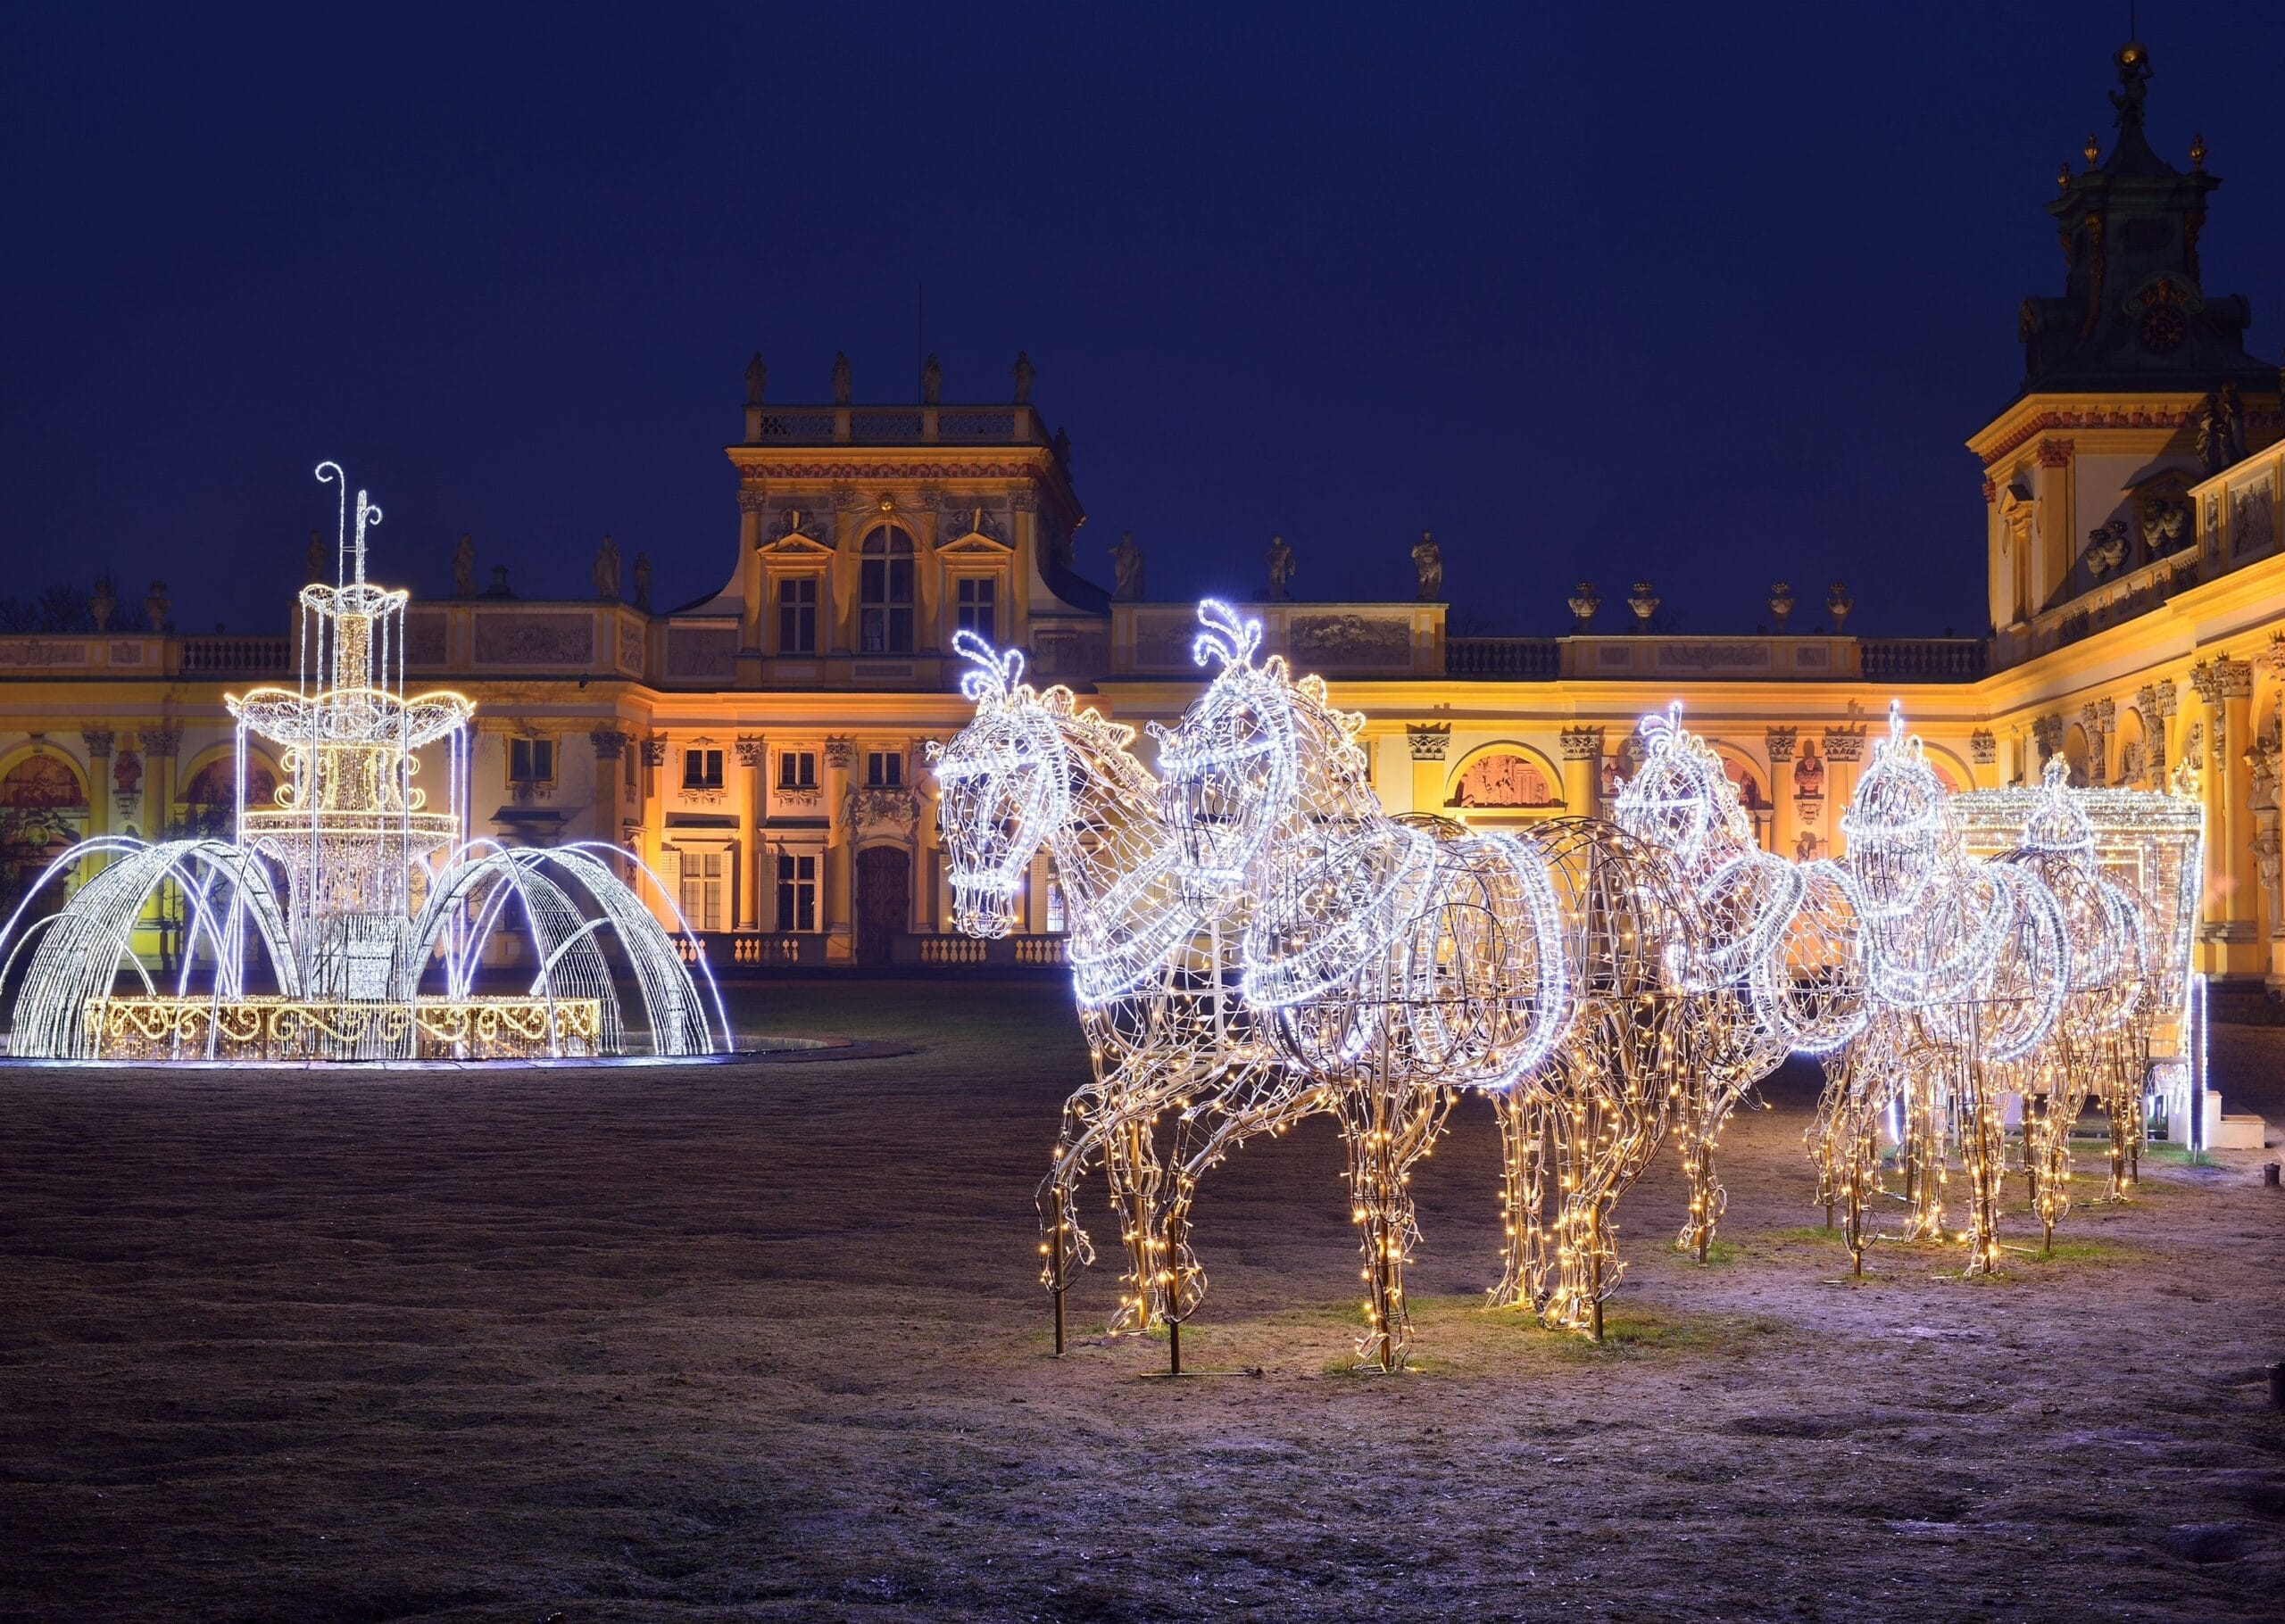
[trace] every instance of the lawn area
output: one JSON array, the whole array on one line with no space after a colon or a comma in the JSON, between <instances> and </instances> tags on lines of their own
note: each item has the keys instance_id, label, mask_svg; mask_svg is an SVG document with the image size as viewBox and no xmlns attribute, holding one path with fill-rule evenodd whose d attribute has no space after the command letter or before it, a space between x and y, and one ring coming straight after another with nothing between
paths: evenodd
<instances>
[{"instance_id":1,"label":"lawn area","mask_svg":"<svg viewBox=\"0 0 2285 1624\"><path fill-rule=\"evenodd\" d=\"M1875 1247L1863 1283L1846 1282L1801 1150L1815 1073L1790 1069L1725 1139L1724 1247L1703 1270L1671 1250L1683 1197L1671 1151L1618 1209L1626 1272L1600 1349L1479 1306L1498 1267L1497 1141L1489 1108L1470 1101L1417 1181L1425 1240L1412 1272L1419 1369L1394 1379L1350 1373L1359 1272L1334 1133L1324 1121L1247 1148L1210 1178L1197 1238L1212 1290L1183 1339L1186 1364L1261 1373L1165 1380L1163 1343L1100 1337L1117 1289L1113 1245L1073 1296L1074 1352L1053 1361L1032 1206L1063 1099L1086 1065L1063 983L802 981L733 988L741 1028L887 1040L910 1054L828 1063L473 1072L0 1070L8 1129L0 1141L0 1620L547 1620L1317 1618L2273 1618L2285 1570L2285 1418L2268 1409L2262 1367L2285 1356L2285 1193L2261 1189L2253 1153L2198 1169L2157 1160L2134 1204L2073 1210L2055 1260L2016 1259L1998 1284L1964 1288L1935 1248ZM2214 1065L2229 1102L2285 1123L2285 1031L2217 1030ZM1101 1244L1117 1239L1094 1183L1085 1214Z\"/></svg>"}]
</instances>

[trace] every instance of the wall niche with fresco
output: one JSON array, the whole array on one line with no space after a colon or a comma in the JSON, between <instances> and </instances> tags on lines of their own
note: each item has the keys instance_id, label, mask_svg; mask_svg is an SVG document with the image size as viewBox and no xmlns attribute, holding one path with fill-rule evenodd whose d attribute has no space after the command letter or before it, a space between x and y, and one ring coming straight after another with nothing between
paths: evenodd
<instances>
[{"instance_id":1,"label":"wall niche with fresco","mask_svg":"<svg viewBox=\"0 0 2285 1624\"><path fill-rule=\"evenodd\" d=\"M1455 783L1447 806L1451 808L1525 810L1560 808L1563 803L1560 787L1538 763L1520 754L1493 751L1481 755L1469 763Z\"/></svg>"}]
</instances>

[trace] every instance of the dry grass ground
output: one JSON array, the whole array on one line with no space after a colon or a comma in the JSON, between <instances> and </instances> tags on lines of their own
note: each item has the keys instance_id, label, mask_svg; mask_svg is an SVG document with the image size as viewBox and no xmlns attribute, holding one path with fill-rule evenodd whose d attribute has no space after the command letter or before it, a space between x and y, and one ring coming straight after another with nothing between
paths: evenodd
<instances>
[{"instance_id":1,"label":"dry grass ground","mask_svg":"<svg viewBox=\"0 0 2285 1624\"><path fill-rule=\"evenodd\" d=\"M800 982L745 998L750 1024L910 1040L916 1054L841 1064L459 1075L0 1071L0 1618L48 1620L439 1620L1046 1618L2275 1618L2285 1570L2285 1420L2265 1408L2261 1366L2285 1355L2285 1195L2259 1188L2252 1155L2196 1171L2161 1159L2132 1206L2074 1213L2063 1256L1971 1286L1928 1252L1876 1250L1866 1284L1840 1285L1799 1148L1811 1095L1793 1079L1731 1134L1723 1260L1701 1271L1669 1250L1681 1198L1670 1158L1621 1207L1630 1272L1615 1303L1615 1345L1596 1351L1475 1306L1495 1267L1494 1139L1479 1105L1423 1172L1418 1372L1392 1380L1347 1375L1357 1264L1325 1125L1244 1150L1204 1197L1201 1240L1214 1289L1184 1347L1194 1365L1260 1364L1261 1377L1159 1380L1160 1346L1089 1340L1056 1363L1034 1273L1032 1188L1082 1053L1059 987ZM2285 1033L2222 1030L2216 1063L2231 1098L2285 1117ZM1074 1316L1099 1323L1115 1287L1106 1266L1076 1296Z\"/></svg>"}]
</instances>

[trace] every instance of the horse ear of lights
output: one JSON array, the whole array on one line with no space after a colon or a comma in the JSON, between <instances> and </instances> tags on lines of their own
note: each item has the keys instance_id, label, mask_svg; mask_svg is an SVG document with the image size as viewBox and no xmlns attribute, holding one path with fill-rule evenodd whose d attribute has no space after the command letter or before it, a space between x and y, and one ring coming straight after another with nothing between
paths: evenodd
<instances>
[{"instance_id":1,"label":"horse ear of lights","mask_svg":"<svg viewBox=\"0 0 2285 1624\"><path fill-rule=\"evenodd\" d=\"M405 592L366 581L367 534L383 516L359 491L352 520L345 476L330 461L316 476L341 488L337 582L301 592L298 684L228 698L237 724L234 836L159 841L105 836L81 843L51 866L8 924L0 982L29 951L13 1015L10 1053L21 1056L150 1060L478 1060L619 1055L628 1040L606 940L615 938L644 1004L650 1048L658 1055L702 1055L728 1045L719 998L702 998L673 940L617 871L636 859L605 844L531 850L469 839L469 699L451 692L405 695ZM185 935L177 984L162 989L132 949L133 934L165 889L180 897ZM477 995L472 985L499 941L519 929L529 943L509 960L533 972L523 994ZM250 735L274 746L287 778L270 808L245 805ZM424 747L441 753L447 780L440 809L417 783ZM35 918L32 910L80 872L87 876L58 912ZM250 962L267 969L268 987L249 977Z\"/></svg>"}]
</instances>

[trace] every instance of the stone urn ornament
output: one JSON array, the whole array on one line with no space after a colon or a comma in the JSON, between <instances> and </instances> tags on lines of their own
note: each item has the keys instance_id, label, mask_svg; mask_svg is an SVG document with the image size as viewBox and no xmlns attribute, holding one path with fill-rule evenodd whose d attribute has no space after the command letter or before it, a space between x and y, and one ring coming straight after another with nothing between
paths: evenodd
<instances>
[{"instance_id":1,"label":"stone urn ornament","mask_svg":"<svg viewBox=\"0 0 2285 1624\"><path fill-rule=\"evenodd\" d=\"M1795 606L1796 600L1788 583L1781 581L1772 584L1767 601L1776 633L1782 636L1787 633L1790 617Z\"/></svg>"},{"instance_id":2,"label":"stone urn ornament","mask_svg":"<svg viewBox=\"0 0 2285 1624\"><path fill-rule=\"evenodd\" d=\"M1843 634L1846 619L1854 608L1853 599L1849 597L1844 583L1836 582L1831 586L1825 601L1825 607L1832 617L1834 635Z\"/></svg>"},{"instance_id":3,"label":"stone urn ornament","mask_svg":"<svg viewBox=\"0 0 2285 1624\"><path fill-rule=\"evenodd\" d=\"M1603 603L1591 582L1583 581L1577 584L1567 601L1575 618L1575 630L1584 632Z\"/></svg>"},{"instance_id":4,"label":"stone urn ornament","mask_svg":"<svg viewBox=\"0 0 2285 1624\"><path fill-rule=\"evenodd\" d=\"M1634 583L1632 594L1628 600L1629 607L1637 617L1640 630L1646 634L1649 631L1649 624L1660 606L1661 600L1657 596L1653 584L1648 581Z\"/></svg>"}]
</instances>

